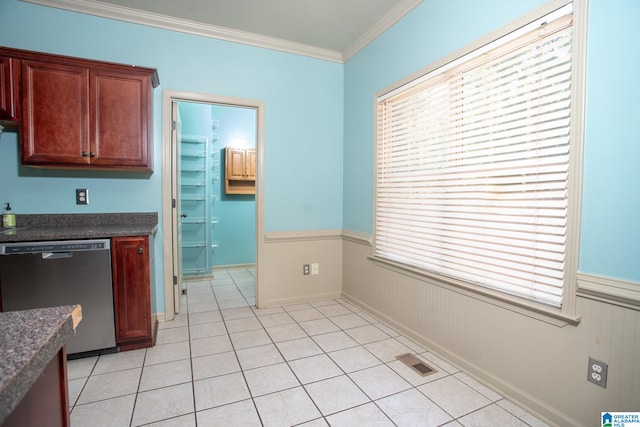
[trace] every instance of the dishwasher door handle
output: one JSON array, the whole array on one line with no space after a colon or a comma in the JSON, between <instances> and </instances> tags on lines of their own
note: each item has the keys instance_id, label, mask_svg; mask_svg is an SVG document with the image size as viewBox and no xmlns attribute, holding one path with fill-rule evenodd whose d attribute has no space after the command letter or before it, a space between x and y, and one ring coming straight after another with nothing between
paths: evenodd
<instances>
[{"instance_id":1,"label":"dishwasher door handle","mask_svg":"<svg viewBox=\"0 0 640 427\"><path fill-rule=\"evenodd\" d=\"M44 252L46 253L42 253L42 259L53 259L70 258L73 256L73 252Z\"/></svg>"}]
</instances>

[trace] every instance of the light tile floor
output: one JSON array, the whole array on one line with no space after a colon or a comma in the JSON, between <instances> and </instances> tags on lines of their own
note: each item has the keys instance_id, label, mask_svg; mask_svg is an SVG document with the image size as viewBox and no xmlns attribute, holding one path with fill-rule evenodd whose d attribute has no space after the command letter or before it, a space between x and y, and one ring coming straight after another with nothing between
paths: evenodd
<instances>
[{"instance_id":1,"label":"light tile floor","mask_svg":"<svg viewBox=\"0 0 640 427\"><path fill-rule=\"evenodd\" d=\"M445 361L401 335L345 300L335 299L268 309L255 309L255 272L252 268L216 271L214 280L187 282L188 296L184 297L182 312L173 321L160 324L156 347L70 361L68 367L72 427L128 426L344 426L541 426L545 424ZM411 352L438 371L422 378L397 360L395 355Z\"/></svg>"}]
</instances>

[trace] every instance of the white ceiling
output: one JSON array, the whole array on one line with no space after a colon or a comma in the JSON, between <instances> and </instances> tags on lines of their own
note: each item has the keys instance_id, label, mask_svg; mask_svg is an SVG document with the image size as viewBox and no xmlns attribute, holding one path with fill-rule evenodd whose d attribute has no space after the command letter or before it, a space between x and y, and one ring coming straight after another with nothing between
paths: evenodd
<instances>
[{"instance_id":1,"label":"white ceiling","mask_svg":"<svg viewBox=\"0 0 640 427\"><path fill-rule=\"evenodd\" d=\"M419 4L422 0L178 0L22 0L28 2L126 21L170 29L305 55L343 63Z\"/></svg>"}]
</instances>

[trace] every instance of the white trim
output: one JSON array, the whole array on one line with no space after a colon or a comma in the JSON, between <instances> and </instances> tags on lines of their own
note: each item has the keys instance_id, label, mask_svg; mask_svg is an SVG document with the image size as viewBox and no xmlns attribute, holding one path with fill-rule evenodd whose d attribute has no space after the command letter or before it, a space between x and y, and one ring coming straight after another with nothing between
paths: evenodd
<instances>
[{"instance_id":1,"label":"white trim","mask_svg":"<svg viewBox=\"0 0 640 427\"><path fill-rule=\"evenodd\" d=\"M217 26L202 23L139 10L131 8L104 3L93 0L21 0L21 1L82 13L127 22L159 28L195 35L281 51L336 62L342 63L342 56L340 52L253 33Z\"/></svg>"},{"instance_id":2,"label":"white trim","mask_svg":"<svg viewBox=\"0 0 640 427\"><path fill-rule=\"evenodd\" d=\"M172 196L171 183L172 178L171 165L172 152L171 135L171 102L176 101L199 102L256 108L257 131L256 140L257 161L256 168L256 252L256 304L259 308L263 302L263 293L260 288L264 282L264 274L259 267L260 260L264 259L264 239L263 235L264 225L264 172L264 123L265 105L263 101L234 97L168 90L163 90L162 142L163 146L162 171L162 208L163 216L162 227L164 239L163 251L165 307L167 320L172 320L174 316L173 300L174 296L172 276L173 267L172 262L172 213L171 200Z\"/></svg>"},{"instance_id":3,"label":"white trim","mask_svg":"<svg viewBox=\"0 0 640 427\"><path fill-rule=\"evenodd\" d=\"M344 63L353 57L364 48L400 20L407 14L420 4L422 3L422 0L404 0L396 6L372 27L368 31L363 34L354 42L344 50L342 54Z\"/></svg>"},{"instance_id":4,"label":"white trim","mask_svg":"<svg viewBox=\"0 0 640 427\"><path fill-rule=\"evenodd\" d=\"M301 231L279 232L273 232L265 233L264 237L265 243L286 242L309 241L342 239L342 230L337 229L335 230L313 230Z\"/></svg>"},{"instance_id":5,"label":"white trim","mask_svg":"<svg viewBox=\"0 0 640 427\"><path fill-rule=\"evenodd\" d=\"M571 2L572 0L553 0L548 3L538 8L501 28L494 31L420 69L408 76L391 84L374 94L374 102L384 97L391 92L410 83L435 70L445 66L461 57L477 50L497 39L518 29L537 19L538 17L552 12ZM587 0L573 0L574 5L574 16L578 15L575 10L579 3L584 3L580 6L587 10ZM586 19L586 11L584 15ZM586 21L584 25L586 28Z\"/></svg>"},{"instance_id":6,"label":"white trim","mask_svg":"<svg viewBox=\"0 0 640 427\"><path fill-rule=\"evenodd\" d=\"M334 299L341 298L343 295L342 291L332 292L322 293L311 295L307 295L300 297L285 298L281 298L265 301L264 305L258 308L268 308L277 307L295 304L307 303L315 301L320 301L328 299Z\"/></svg>"},{"instance_id":7,"label":"white trim","mask_svg":"<svg viewBox=\"0 0 640 427\"><path fill-rule=\"evenodd\" d=\"M593 274L583 273L576 273L578 287L577 291L579 296L604 302L636 310L640 310L640 282L635 282L601 276Z\"/></svg>"},{"instance_id":8,"label":"white trim","mask_svg":"<svg viewBox=\"0 0 640 427\"><path fill-rule=\"evenodd\" d=\"M553 0L546 4L458 50L446 56L377 92L374 96L374 134L377 138L378 121L377 106L379 100L387 97L396 91L411 85L428 74L458 60L460 57L482 49L485 45L514 32L545 15L552 13L570 3L573 4L574 27L572 70L571 133L571 142L569 180L569 203L567 213L567 233L565 267L565 278L563 286L562 313L550 315L576 325L580 320L580 316L576 313L577 297L575 276L578 265L582 195L582 173L585 107L586 73L586 47L588 0ZM373 203L374 209L373 230L377 230L375 209L378 203L377 178L377 167L373 167L374 198ZM377 150L374 150L374 165L378 164ZM375 234L372 239L375 243ZM379 262L383 261L375 257Z\"/></svg>"},{"instance_id":9,"label":"white trim","mask_svg":"<svg viewBox=\"0 0 640 427\"><path fill-rule=\"evenodd\" d=\"M343 239L349 241L356 243L372 246L373 245L372 240L372 235L367 233L357 232L349 230L343 230L342 233Z\"/></svg>"},{"instance_id":10,"label":"white trim","mask_svg":"<svg viewBox=\"0 0 640 427\"><path fill-rule=\"evenodd\" d=\"M391 11L351 45L341 52L254 33L182 19L121 6L109 4L94 0L20 0L26 2L106 18L164 29L211 38L290 53L338 63L344 63L393 25L419 4L423 0L404 0L395 7Z\"/></svg>"}]
</instances>

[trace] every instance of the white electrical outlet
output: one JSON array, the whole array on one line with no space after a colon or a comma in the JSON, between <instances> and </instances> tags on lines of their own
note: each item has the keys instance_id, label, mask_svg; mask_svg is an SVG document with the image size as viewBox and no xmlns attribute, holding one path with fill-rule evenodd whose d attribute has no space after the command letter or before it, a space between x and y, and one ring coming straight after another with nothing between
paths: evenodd
<instances>
[{"instance_id":1,"label":"white electrical outlet","mask_svg":"<svg viewBox=\"0 0 640 427\"><path fill-rule=\"evenodd\" d=\"M601 387L606 388L608 366L606 363L595 360L596 359L589 358L588 373L587 380Z\"/></svg>"},{"instance_id":2,"label":"white electrical outlet","mask_svg":"<svg viewBox=\"0 0 640 427\"><path fill-rule=\"evenodd\" d=\"M311 274L314 275L318 275L319 273L319 263L312 263L311 266Z\"/></svg>"}]
</instances>

